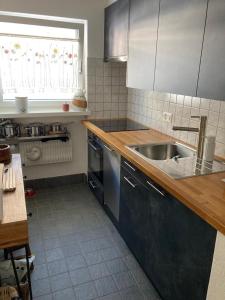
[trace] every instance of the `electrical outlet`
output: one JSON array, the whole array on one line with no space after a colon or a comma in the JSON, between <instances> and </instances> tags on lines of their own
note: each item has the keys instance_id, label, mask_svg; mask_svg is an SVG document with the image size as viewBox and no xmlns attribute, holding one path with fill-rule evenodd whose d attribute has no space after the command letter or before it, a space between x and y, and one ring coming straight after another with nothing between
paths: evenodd
<instances>
[{"instance_id":1,"label":"electrical outlet","mask_svg":"<svg viewBox=\"0 0 225 300\"><path fill-rule=\"evenodd\" d=\"M167 112L163 112L163 120L166 122L171 123L172 121L172 113Z\"/></svg>"}]
</instances>

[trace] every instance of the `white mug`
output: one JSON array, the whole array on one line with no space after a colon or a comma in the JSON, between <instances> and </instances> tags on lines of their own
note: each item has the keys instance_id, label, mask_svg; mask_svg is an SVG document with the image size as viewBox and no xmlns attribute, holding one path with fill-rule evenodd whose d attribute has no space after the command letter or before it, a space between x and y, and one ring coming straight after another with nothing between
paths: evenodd
<instances>
[{"instance_id":1,"label":"white mug","mask_svg":"<svg viewBox=\"0 0 225 300\"><path fill-rule=\"evenodd\" d=\"M28 100L28 98L26 97L16 97L16 111L20 113L23 113L27 112Z\"/></svg>"}]
</instances>

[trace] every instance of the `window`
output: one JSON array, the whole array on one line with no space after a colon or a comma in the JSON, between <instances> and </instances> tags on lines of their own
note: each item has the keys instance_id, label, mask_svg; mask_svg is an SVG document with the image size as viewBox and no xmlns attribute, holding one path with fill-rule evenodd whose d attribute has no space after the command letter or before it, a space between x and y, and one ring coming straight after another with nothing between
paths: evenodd
<instances>
[{"instance_id":1,"label":"window","mask_svg":"<svg viewBox=\"0 0 225 300\"><path fill-rule=\"evenodd\" d=\"M79 36L79 30L75 29L19 24L0 22L0 87L2 88L3 98L5 100L15 99L15 96L19 94L28 96L31 99L40 99L55 100L70 99L74 93L80 86L79 82L81 59Z\"/></svg>"}]
</instances>

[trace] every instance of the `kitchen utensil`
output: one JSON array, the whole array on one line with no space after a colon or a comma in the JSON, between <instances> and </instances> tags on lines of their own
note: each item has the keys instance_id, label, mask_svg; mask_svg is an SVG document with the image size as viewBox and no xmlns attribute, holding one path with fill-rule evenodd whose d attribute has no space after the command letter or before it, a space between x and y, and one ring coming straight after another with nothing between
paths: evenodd
<instances>
[{"instance_id":1,"label":"kitchen utensil","mask_svg":"<svg viewBox=\"0 0 225 300\"><path fill-rule=\"evenodd\" d=\"M16 187L16 182L14 170L11 168L7 168L9 169L5 169L3 173L3 191L6 192L11 192L15 191Z\"/></svg>"},{"instance_id":2,"label":"kitchen utensil","mask_svg":"<svg viewBox=\"0 0 225 300\"><path fill-rule=\"evenodd\" d=\"M27 131L27 135L30 136L41 136L45 134L45 125L41 123L33 123L29 124L26 128L25 126L25 129Z\"/></svg>"},{"instance_id":3,"label":"kitchen utensil","mask_svg":"<svg viewBox=\"0 0 225 300\"><path fill-rule=\"evenodd\" d=\"M11 161L11 155L10 146L6 144L2 144L1 146L0 144L0 163L9 164Z\"/></svg>"},{"instance_id":4,"label":"kitchen utensil","mask_svg":"<svg viewBox=\"0 0 225 300\"><path fill-rule=\"evenodd\" d=\"M28 98L26 97L16 97L16 101L15 99L16 105L16 111L19 113L23 113L27 112L28 100Z\"/></svg>"},{"instance_id":5,"label":"kitchen utensil","mask_svg":"<svg viewBox=\"0 0 225 300\"><path fill-rule=\"evenodd\" d=\"M20 136L20 128L19 124L13 123L9 124L4 125L4 136L7 138L11 138L13 137Z\"/></svg>"}]
</instances>

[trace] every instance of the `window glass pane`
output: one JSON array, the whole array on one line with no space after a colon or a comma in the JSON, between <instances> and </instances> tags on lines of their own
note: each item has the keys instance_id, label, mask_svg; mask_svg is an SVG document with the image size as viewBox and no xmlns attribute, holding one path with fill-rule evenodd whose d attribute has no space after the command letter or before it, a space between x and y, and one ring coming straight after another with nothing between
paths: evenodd
<instances>
[{"instance_id":1,"label":"window glass pane","mask_svg":"<svg viewBox=\"0 0 225 300\"><path fill-rule=\"evenodd\" d=\"M78 58L79 52L79 42L76 40L64 40L28 37L10 36L0 35L0 76L2 83L3 95L4 99L13 99L16 95L21 94L28 96L31 99L66 99L71 97L79 86L79 81L78 77L79 73L79 62Z\"/></svg>"}]
</instances>

